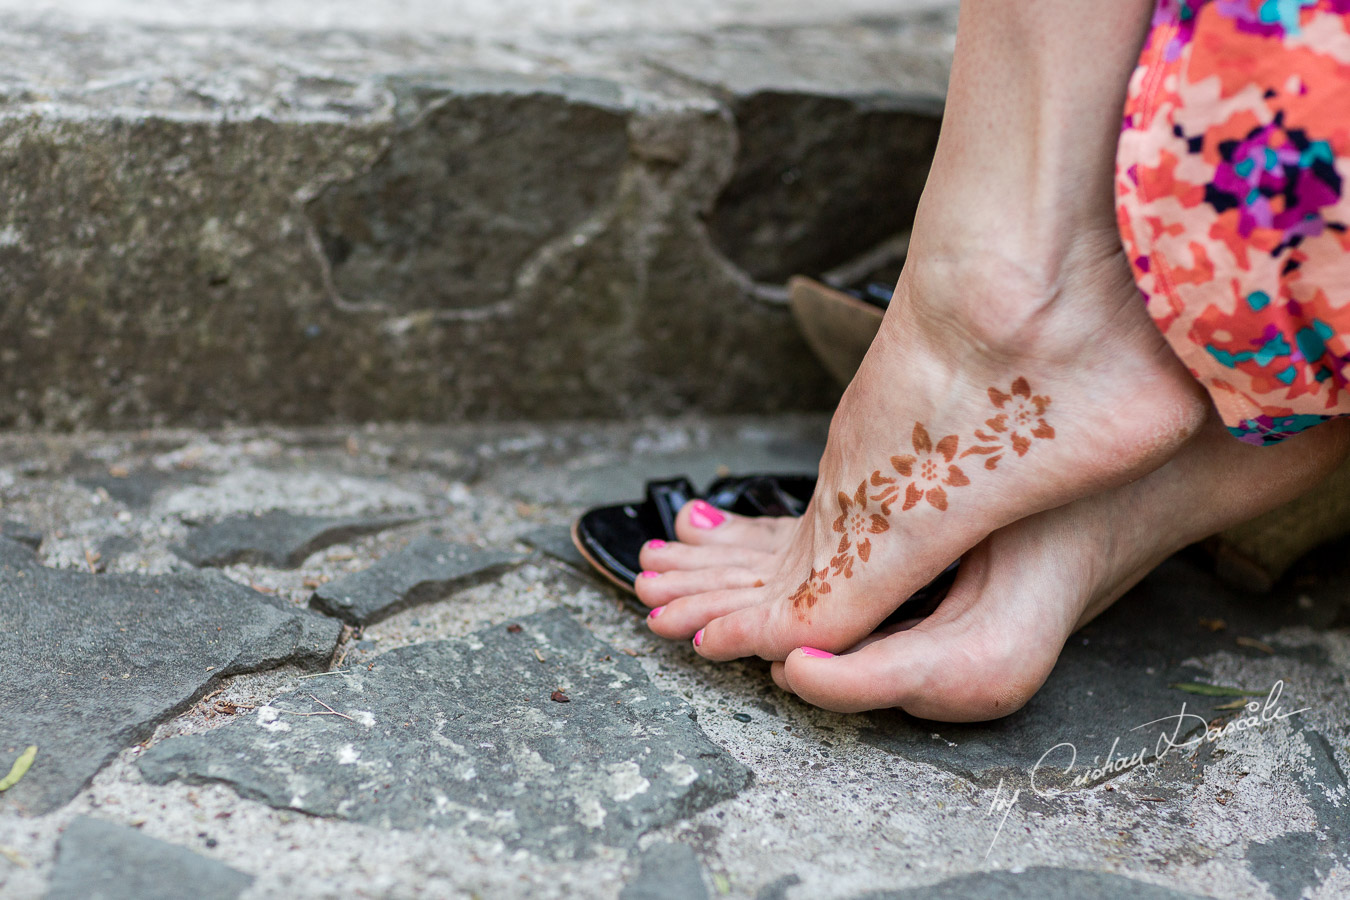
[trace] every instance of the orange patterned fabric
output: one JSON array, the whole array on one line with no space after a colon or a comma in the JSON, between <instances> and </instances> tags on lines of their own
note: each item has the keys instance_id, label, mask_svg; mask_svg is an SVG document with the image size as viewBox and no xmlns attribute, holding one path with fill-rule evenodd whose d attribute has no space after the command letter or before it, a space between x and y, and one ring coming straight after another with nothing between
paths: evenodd
<instances>
[{"instance_id":1,"label":"orange patterned fabric","mask_svg":"<svg viewBox=\"0 0 1350 900\"><path fill-rule=\"evenodd\" d=\"M1122 238L1150 313L1170 345L1210 393L1224 421L1241 440L1269 444L1350 410L1350 194L1344 183L1350 172L1350 0L1159 0L1151 33L1130 84L1116 168L1117 211Z\"/></svg>"}]
</instances>

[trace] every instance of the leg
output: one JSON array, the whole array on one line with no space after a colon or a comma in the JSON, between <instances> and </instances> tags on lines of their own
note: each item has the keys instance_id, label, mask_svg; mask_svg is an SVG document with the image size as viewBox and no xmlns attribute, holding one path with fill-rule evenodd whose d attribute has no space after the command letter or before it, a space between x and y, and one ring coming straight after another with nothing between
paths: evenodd
<instances>
[{"instance_id":1,"label":"leg","mask_svg":"<svg viewBox=\"0 0 1350 900\"><path fill-rule=\"evenodd\" d=\"M834 417L816 496L787 543L759 576L670 600L673 581L641 579L638 595L663 609L651 627L669 637L694 637L701 653L717 660L754 654L777 660L803 644L836 651L859 641L903 599L998 527L1140 476L1164 464L1199 426L1205 409L1198 387L1163 342L1141 304L1118 238L1111 186L1115 143L1127 81L1149 18L1147 0L1090 4L1066 0L1028 5L999 0L971 0L962 9L948 115L917 220L911 255L880 333Z\"/></svg>"}]
</instances>

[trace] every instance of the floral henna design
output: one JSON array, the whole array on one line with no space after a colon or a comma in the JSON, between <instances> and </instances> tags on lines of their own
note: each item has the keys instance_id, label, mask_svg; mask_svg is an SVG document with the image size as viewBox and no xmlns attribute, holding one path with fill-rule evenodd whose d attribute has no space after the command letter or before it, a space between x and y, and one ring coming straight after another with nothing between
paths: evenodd
<instances>
[{"instance_id":1,"label":"floral henna design","mask_svg":"<svg viewBox=\"0 0 1350 900\"><path fill-rule=\"evenodd\" d=\"M1023 377L1019 377L1012 384L1010 393L1004 393L995 388L988 389L991 402L1003 412L986 421L985 425L995 434L987 435L977 430L975 435L984 441L1001 442L1005 437L1019 457L1024 456L1030 448L1033 439L1053 439L1056 431L1045 421L1044 414L1051 401L1049 397L1032 394L1028 381Z\"/></svg>"},{"instance_id":2,"label":"floral henna design","mask_svg":"<svg viewBox=\"0 0 1350 900\"><path fill-rule=\"evenodd\" d=\"M812 569L808 577L797 590L789 598L794 608L799 610L812 608L823 595L830 593L831 587L827 580L829 565L819 570Z\"/></svg>"},{"instance_id":3,"label":"floral henna design","mask_svg":"<svg viewBox=\"0 0 1350 900\"><path fill-rule=\"evenodd\" d=\"M882 506L882 514L870 512L868 505L868 484L865 479L852 497L841 491L837 496L841 514L833 524L833 530L841 535L836 555L830 562L835 574L850 578L855 559L865 563L870 558L871 544L870 535L883 533L890 528L887 518L889 510Z\"/></svg>"},{"instance_id":4,"label":"floral henna design","mask_svg":"<svg viewBox=\"0 0 1350 900\"><path fill-rule=\"evenodd\" d=\"M946 488L967 487L972 481L953 460L983 456L985 469L994 470L1010 448L1019 458L1028 452L1034 439L1051 440L1057 435L1044 416L1051 400L1048 396L1034 395L1025 376L1016 378L1007 393L991 386L988 395L998 413L984 422L985 429L974 429L975 443L959 453L961 440L957 435L948 435L934 443L924 424L915 422L912 437L913 454L891 456L890 463L900 478L886 476L879 469L863 482L852 496L838 492L839 514L832 527L841 536L836 555L821 570L811 569L808 577L789 598L796 610L809 610L825 595L831 592L830 575L852 578L855 563L867 563L872 549L871 536L889 531L893 504L902 500L901 511L909 511L924 501L939 511L947 510L949 502ZM868 484L880 491L868 494ZM878 504L874 513L868 500Z\"/></svg>"},{"instance_id":5,"label":"floral henna design","mask_svg":"<svg viewBox=\"0 0 1350 900\"><path fill-rule=\"evenodd\" d=\"M949 434L934 445L926 428L920 423L916 423L912 437L912 445L916 455L894 455L890 461L896 472L903 478L914 478L904 489L903 511L909 511L923 499L936 509L945 511L949 505L945 487L958 487L970 485L969 479L959 466L952 464L960 444L958 436ZM872 498L882 503L883 512L889 513L889 506L900 497L900 489L897 479L885 477L879 471L872 474L872 483L884 489Z\"/></svg>"}]
</instances>

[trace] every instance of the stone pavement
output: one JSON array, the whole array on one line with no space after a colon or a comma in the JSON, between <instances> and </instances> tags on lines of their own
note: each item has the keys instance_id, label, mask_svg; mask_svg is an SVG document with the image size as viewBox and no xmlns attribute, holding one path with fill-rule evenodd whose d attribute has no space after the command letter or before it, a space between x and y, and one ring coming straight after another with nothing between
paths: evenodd
<instances>
[{"instance_id":1,"label":"stone pavement","mask_svg":"<svg viewBox=\"0 0 1350 900\"><path fill-rule=\"evenodd\" d=\"M0 798L0 897L154 896L287 897L907 898L1333 898L1350 894L1350 695L1349 576L1342 547L1299 569L1270 596L1239 596L1219 586L1196 553L1177 556L1072 641L1046 687L1024 711L992 724L948 726L890 713L846 717L817 711L777 691L760 662L714 665L649 634L633 602L580 567L565 538L567 522L587 504L637 496L643 476L810 469L824 437L822 418L780 417L567 425L145 432L82 437L6 436L0 446L0 774L29 744L39 747L34 767ZM210 553L185 552L207 533Z\"/></svg>"},{"instance_id":2,"label":"stone pavement","mask_svg":"<svg viewBox=\"0 0 1350 900\"><path fill-rule=\"evenodd\" d=\"M827 409L834 394L815 363L801 364L803 346L784 305L787 275L828 271L909 227L935 144L955 26L952 0L736 0L549 0L245 0L0 0L0 297L0 331L6 335L0 429L481 419L683 413L693 406L716 413Z\"/></svg>"}]
</instances>

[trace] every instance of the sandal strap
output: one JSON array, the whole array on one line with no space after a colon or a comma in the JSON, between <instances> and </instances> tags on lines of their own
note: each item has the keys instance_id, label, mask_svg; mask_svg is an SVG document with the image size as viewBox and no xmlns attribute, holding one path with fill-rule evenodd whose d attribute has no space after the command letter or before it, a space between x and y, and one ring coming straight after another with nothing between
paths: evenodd
<instances>
[{"instance_id":1,"label":"sandal strap","mask_svg":"<svg viewBox=\"0 0 1350 900\"><path fill-rule=\"evenodd\" d=\"M675 540L675 519L680 509L686 504L699 496L692 483L685 476L672 479L647 482L645 490L647 500L652 506L660 520L664 539Z\"/></svg>"}]
</instances>

